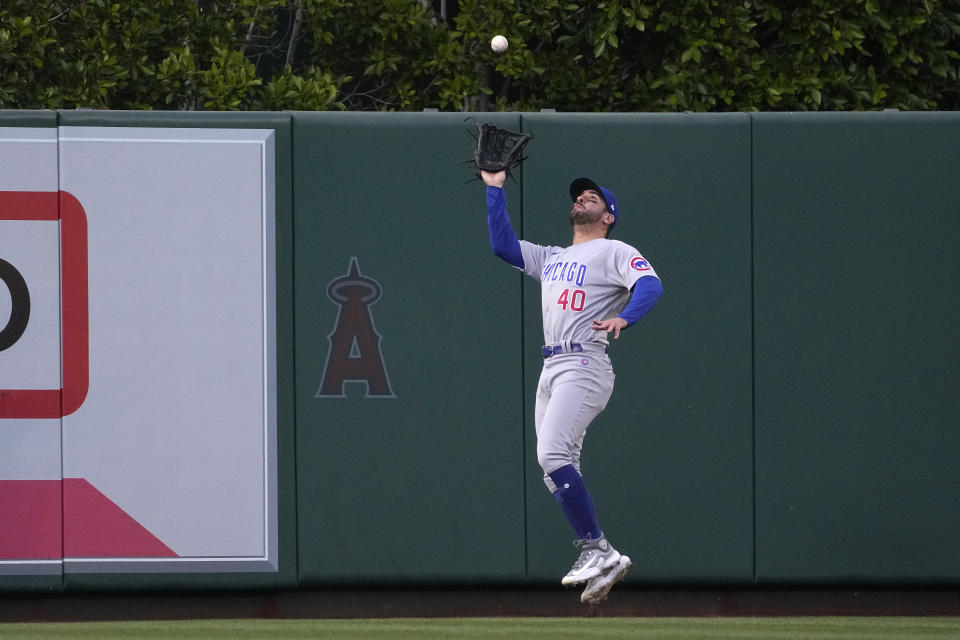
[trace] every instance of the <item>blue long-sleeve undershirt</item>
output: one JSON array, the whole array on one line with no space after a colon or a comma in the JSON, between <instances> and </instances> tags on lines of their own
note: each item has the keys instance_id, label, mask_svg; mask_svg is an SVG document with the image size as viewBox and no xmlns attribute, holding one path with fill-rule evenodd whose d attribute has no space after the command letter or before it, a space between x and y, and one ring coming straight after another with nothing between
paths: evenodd
<instances>
[{"instance_id":1,"label":"blue long-sleeve undershirt","mask_svg":"<svg viewBox=\"0 0 960 640\"><path fill-rule=\"evenodd\" d=\"M659 299L663 291L662 285L658 277L652 276L643 276L634 284L632 297L618 316L626 320L629 327L650 311Z\"/></svg>"},{"instance_id":2,"label":"blue long-sleeve undershirt","mask_svg":"<svg viewBox=\"0 0 960 640\"><path fill-rule=\"evenodd\" d=\"M522 269L524 264L519 241L512 227L506 208L506 198L502 188L487 185L486 190L486 196L488 211L488 223L491 248L494 254L513 266Z\"/></svg>"}]
</instances>

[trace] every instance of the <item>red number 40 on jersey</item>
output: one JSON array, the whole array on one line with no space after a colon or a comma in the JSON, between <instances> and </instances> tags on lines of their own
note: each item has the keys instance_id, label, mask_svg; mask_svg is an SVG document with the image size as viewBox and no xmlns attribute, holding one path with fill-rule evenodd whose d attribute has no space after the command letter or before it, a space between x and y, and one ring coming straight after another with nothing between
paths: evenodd
<instances>
[{"instance_id":1,"label":"red number 40 on jersey","mask_svg":"<svg viewBox=\"0 0 960 640\"><path fill-rule=\"evenodd\" d=\"M585 301L585 291L578 289L572 291L569 289L565 289L562 293L557 302L565 311L569 303L571 311L581 311L584 309Z\"/></svg>"}]
</instances>

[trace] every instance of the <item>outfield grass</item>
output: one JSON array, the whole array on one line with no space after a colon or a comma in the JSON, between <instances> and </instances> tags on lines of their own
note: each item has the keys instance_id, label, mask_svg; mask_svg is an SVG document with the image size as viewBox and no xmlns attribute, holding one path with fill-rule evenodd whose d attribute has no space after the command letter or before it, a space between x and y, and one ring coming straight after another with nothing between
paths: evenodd
<instances>
[{"instance_id":1,"label":"outfield grass","mask_svg":"<svg viewBox=\"0 0 960 640\"><path fill-rule=\"evenodd\" d=\"M509 639L580 640L638 638L653 640L681 640L704 638L776 640L919 640L931 638L960 639L960 618L906 617L803 617L799 618L478 618L323 620L223 620L98 622L82 623L0 623L0 637L4 640L31 640L76 638L105 640L130 639L334 639L341 640L386 639L430 640L462 639L466 640Z\"/></svg>"}]
</instances>

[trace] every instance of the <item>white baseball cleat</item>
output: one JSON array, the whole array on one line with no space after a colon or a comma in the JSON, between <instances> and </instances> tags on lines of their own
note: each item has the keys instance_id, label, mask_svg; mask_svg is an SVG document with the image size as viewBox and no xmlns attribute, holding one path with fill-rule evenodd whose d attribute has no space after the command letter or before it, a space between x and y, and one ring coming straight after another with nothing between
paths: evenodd
<instances>
[{"instance_id":1,"label":"white baseball cleat","mask_svg":"<svg viewBox=\"0 0 960 640\"><path fill-rule=\"evenodd\" d=\"M614 585L619 581L623 580L632 564L630 558L625 555L621 555L617 565L608 569L598 576L589 580L581 596L581 602L588 604L597 604L606 598Z\"/></svg>"},{"instance_id":2,"label":"white baseball cleat","mask_svg":"<svg viewBox=\"0 0 960 640\"><path fill-rule=\"evenodd\" d=\"M561 581L563 585L572 585L587 581L600 575L604 570L616 566L622 555L603 537L597 539L584 539L575 541L575 545L581 549L580 555L569 572L565 575Z\"/></svg>"}]
</instances>

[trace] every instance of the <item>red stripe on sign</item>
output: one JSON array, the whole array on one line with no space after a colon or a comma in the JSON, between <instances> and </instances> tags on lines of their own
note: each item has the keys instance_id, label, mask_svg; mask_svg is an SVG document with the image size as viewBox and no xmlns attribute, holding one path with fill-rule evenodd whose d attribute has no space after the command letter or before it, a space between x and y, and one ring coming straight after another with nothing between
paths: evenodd
<instances>
[{"instance_id":1,"label":"red stripe on sign","mask_svg":"<svg viewBox=\"0 0 960 640\"><path fill-rule=\"evenodd\" d=\"M177 557L176 553L85 479L81 478L65 478L63 482L64 556L72 558L97 557Z\"/></svg>"},{"instance_id":2,"label":"red stripe on sign","mask_svg":"<svg viewBox=\"0 0 960 640\"><path fill-rule=\"evenodd\" d=\"M61 480L0 480L0 548L0 559L33 560L61 559L62 555L61 502Z\"/></svg>"},{"instance_id":3,"label":"red stripe on sign","mask_svg":"<svg viewBox=\"0 0 960 640\"><path fill-rule=\"evenodd\" d=\"M59 196L61 227L61 279L63 363L62 377L63 389L61 415L65 416L74 412L82 405L88 391L89 377L88 261L87 222L83 207L73 194L60 190Z\"/></svg>"},{"instance_id":4,"label":"red stripe on sign","mask_svg":"<svg viewBox=\"0 0 960 640\"><path fill-rule=\"evenodd\" d=\"M6 191L0 191L0 220L57 220L59 216L58 211L58 192Z\"/></svg>"},{"instance_id":5,"label":"red stripe on sign","mask_svg":"<svg viewBox=\"0 0 960 640\"><path fill-rule=\"evenodd\" d=\"M61 391L57 389L49 389L47 390L0 390L0 418L59 418L61 413Z\"/></svg>"}]
</instances>

